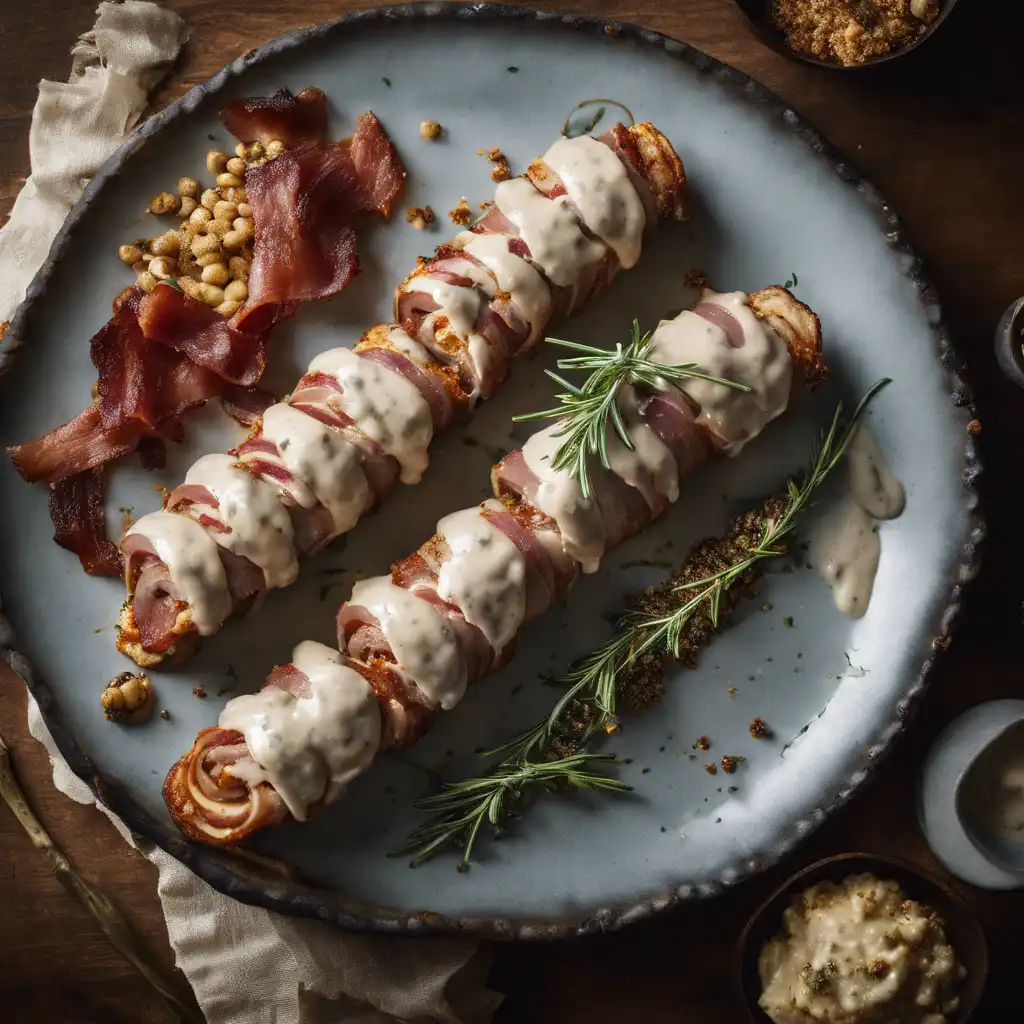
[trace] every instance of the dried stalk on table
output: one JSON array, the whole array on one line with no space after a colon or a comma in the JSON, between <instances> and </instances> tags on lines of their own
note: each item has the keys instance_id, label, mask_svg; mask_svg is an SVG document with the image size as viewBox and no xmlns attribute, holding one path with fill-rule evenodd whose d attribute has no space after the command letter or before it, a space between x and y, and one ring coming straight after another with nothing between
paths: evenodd
<instances>
[{"instance_id":1,"label":"dried stalk on table","mask_svg":"<svg viewBox=\"0 0 1024 1024\"><path fill-rule=\"evenodd\" d=\"M151 957L141 938L108 897L78 874L62 851L56 845L32 810L14 774L8 747L0 736L0 794L34 844L48 859L59 881L89 912L100 926L112 945L149 983L174 1012L179 1020L191 1024L203 1024L203 1017L189 1003L189 996L182 992L181 984Z\"/></svg>"}]
</instances>

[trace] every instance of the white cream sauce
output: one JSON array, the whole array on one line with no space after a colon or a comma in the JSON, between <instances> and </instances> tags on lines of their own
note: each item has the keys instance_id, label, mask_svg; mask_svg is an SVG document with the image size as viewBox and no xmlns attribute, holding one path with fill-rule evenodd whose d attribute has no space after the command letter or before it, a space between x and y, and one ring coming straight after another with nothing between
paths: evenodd
<instances>
[{"instance_id":1,"label":"white cream sauce","mask_svg":"<svg viewBox=\"0 0 1024 1024\"><path fill-rule=\"evenodd\" d=\"M268 408L263 417L263 436L277 445L283 464L303 487L294 492L297 500L305 507L312 507L318 500L329 510L334 522L334 536L343 533L355 526L361 516L371 505L373 498L362 465L362 452L341 433L285 403L278 403Z\"/></svg>"},{"instance_id":2,"label":"white cream sauce","mask_svg":"<svg viewBox=\"0 0 1024 1024\"><path fill-rule=\"evenodd\" d=\"M836 607L849 617L860 618L867 612L880 560L881 541L876 520L898 518L905 506L905 493L902 486L889 470L870 432L862 425L857 429L847 453L846 492L812 533L810 539L810 557L813 565L831 587Z\"/></svg>"},{"instance_id":3,"label":"white cream sauce","mask_svg":"<svg viewBox=\"0 0 1024 1024\"><path fill-rule=\"evenodd\" d=\"M861 424L857 429L846 453L848 486L854 501L874 518L884 520L899 517L905 506L905 492L901 484L890 471L871 432Z\"/></svg>"},{"instance_id":4,"label":"white cream sauce","mask_svg":"<svg viewBox=\"0 0 1024 1024\"><path fill-rule=\"evenodd\" d=\"M505 234L481 234L465 231L458 234L453 244L480 260L494 276L499 289L509 294L512 302L530 325L530 332L523 346L523 351L535 344L540 338L547 324L552 304L551 291L544 279L531 264L509 250L507 242L516 236Z\"/></svg>"},{"instance_id":5,"label":"white cream sauce","mask_svg":"<svg viewBox=\"0 0 1024 1024\"><path fill-rule=\"evenodd\" d=\"M193 508L197 514L206 513L230 528L230 532L209 531L215 542L252 562L262 569L268 589L289 586L297 577L299 569L293 541L292 521L276 490L243 468L230 455L210 454L199 459L186 474L185 483L204 486L219 503L216 509L200 503L182 511L188 516Z\"/></svg>"},{"instance_id":6,"label":"white cream sauce","mask_svg":"<svg viewBox=\"0 0 1024 1024\"><path fill-rule=\"evenodd\" d=\"M537 493L530 502L556 522L559 528L565 552L581 564L584 573L597 572L606 547L606 533L600 509L593 497L584 497L578 482L565 470L555 470L551 464L564 438L558 436L563 426L557 423L535 433L527 440L522 450L525 463L539 481Z\"/></svg>"},{"instance_id":7,"label":"white cream sauce","mask_svg":"<svg viewBox=\"0 0 1024 1024\"><path fill-rule=\"evenodd\" d=\"M389 575L358 581L354 587L349 604L365 607L378 621L396 659L398 670L430 700L449 710L462 698L467 686L467 669L455 634L448 620L435 606L393 583Z\"/></svg>"},{"instance_id":8,"label":"white cream sauce","mask_svg":"<svg viewBox=\"0 0 1024 1024\"><path fill-rule=\"evenodd\" d=\"M450 552L440 569L437 587L437 595L459 607L467 621L481 630L497 654L514 638L524 621L526 605L526 563L523 553L500 529L482 515L479 506L448 515L439 522L437 531L447 542Z\"/></svg>"},{"instance_id":9,"label":"white cream sauce","mask_svg":"<svg viewBox=\"0 0 1024 1024\"><path fill-rule=\"evenodd\" d=\"M308 677L311 696L301 698L273 686L229 700L218 721L221 727L243 733L249 751L297 821L306 820L311 804L336 801L350 781L369 767L380 745L381 717L379 705L368 682L356 671L344 665L338 651L308 640L295 647L291 663Z\"/></svg>"},{"instance_id":10,"label":"white cream sauce","mask_svg":"<svg viewBox=\"0 0 1024 1024\"><path fill-rule=\"evenodd\" d=\"M632 386L628 385L620 390L618 404L627 433L633 446L632 450L626 447L613 427L608 427L607 446L608 460L611 470L628 484L641 492L651 510L661 507L664 496L673 504L679 497L678 466L674 456L643 419L639 411L640 398Z\"/></svg>"},{"instance_id":11,"label":"white cream sauce","mask_svg":"<svg viewBox=\"0 0 1024 1024\"><path fill-rule=\"evenodd\" d=\"M129 528L125 536L138 535L146 538L167 569L180 594L180 599L190 606L192 622L201 636L215 634L231 613L232 603L225 572L217 544L206 530L187 516L162 510L143 516Z\"/></svg>"},{"instance_id":12,"label":"white cream sauce","mask_svg":"<svg viewBox=\"0 0 1024 1024\"><path fill-rule=\"evenodd\" d=\"M483 267L466 260L451 270L473 281L471 285L458 285L433 277L429 273L415 276L401 285L403 291L428 294L438 305L438 309L428 314L423 320L423 329L432 332L438 319L446 317L449 330L465 343L478 380L500 375L503 358L475 328L480 313L497 291L497 284L491 273Z\"/></svg>"},{"instance_id":13,"label":"white cream sauce","mask_svg":"<svg viewBox=\"0 0 1024 1024\"><path fill-rule=\"evenodd\" d=\"M736 349L731 345L724 330L690 311L685 311L673 320L661 322L652 338L651 357L667 364L695 363L699 371L708 375L745 384L752 389L748 392L693 378L682 380L678 386L701 408L700 419L725 442L723 450L733 456L787 408L792 382L793 366L785 342L750 310L745 293L718 293L707 291L700 302L715 304L727 310L741 325L745 345Z\"/></svg>"},{"instance_id":14,"label":"white cream sauce","mask_svg":"<svg viewBox=\"0 0 1024 1024\"><path fill-rule=\"evenodd\" d=\"M427 366L435 362L434 357L422 344L414 339L401 327L393 326L388 333L388 340L395 349L416 363L422 366Z\"/></svg>"},{"instance_id":15,"label":"white cream sauce","mask_svg":"<svg viewBox=\"0 0 1024 1024\"><path fill-rule=\"evenodd\" d=\"M399 461L401 480L408 484L418 483L429 462L428 449L433 433L430 407L416 386L403 375L374 360L363 358L349 348L341 347L321 353L310 364L310 372L321 372L334 377L342 388L342 394L331 398L330 403L337 406L354 421L356 427L379 444L384 451Z\"/></svg>"},{"instance_id":16,"label":"white cream sauce","mask_svg":"<svg viewBox=\"0 0 1024 1024\"><path fill-rule=\"evenodd\" d=\"M614 251L622 267L633 268L641 255L646 216L643 204L622 161L612 149L590 136L581 136L571 139L561 139L555 142L542 159L560 177L568 196L579 212L586 227Z\"/></svg>"},{"instance_id":17,"label":"white cream sauce","mask_svg":"<svg viewBox=\"0 0 1024 1024\"><path fill-rule=\"evenodd\" d=\"M866 613L880 559L881 548L876 524L872 517L848 496L844 496L830 512L811 536L809 554L813 565L831 587L836 607L844 614L852 618L860 618Z\"/></svg>"},{"instance_id":18,"label":"white cream sauce","mask_svg":"<svg viewBox=\"0 0 1024 1024\"><path fill-rule=\"evenodd\" d=\"M498 183L495 195L495 203L501 212L516 228L529 249L533 260L553 283L560 286L575 286L585 268L602 260L606 251L604 245L587 237L581 229L577 216L564 197L552 200L541 194L528 179L520 177Z\"/></svg>"},{"instance_id":19,"label":"white cream sauce","mask_svg":"<svg viewBox=\"0 0 1024 1024\"><path fill-rule=\"evenodd\" d=\"M1024 722L1018 722L1007 729L985 748L965 775L957 797L966 816L971 817L973 827L983 848L989 840L996 839L1019 845L1024 851Z\"/></svg>"}]
</instances>

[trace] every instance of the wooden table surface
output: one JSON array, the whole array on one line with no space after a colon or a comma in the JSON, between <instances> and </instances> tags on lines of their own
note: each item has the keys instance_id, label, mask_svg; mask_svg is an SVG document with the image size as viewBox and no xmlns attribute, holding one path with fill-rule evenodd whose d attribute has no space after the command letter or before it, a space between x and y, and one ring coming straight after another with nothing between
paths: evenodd
<instances>
[{"instance_id":1,"label":"wooden table surface","mask_svg":"<svg viewBox=\"0 0 1024 1024\"><path fill-rule=\"evenodd\" d=\"M988 556L952 645L908 734L867 787L784 865L713 902L684 909L617 934L558 946L504 945L495 948L491 984L508 996L497 1020L568 1024L634 1021L722 1024L741 1019L730 990L730 947L752 908L787 872L823 855L856 849L899 855L940 873L915 824L914 798L919 766L930 743L947 720L978 701L1024 693L1020 654L1024 563L1010 487L1024 472L1024 397L999 377L992 354L992 329L1005 306L1024 291L1024 100L1020 67L1024 5L978 1L960 4L943 30L918 54L883 73L828 73L784 60L752 38L730 0L591 0L550 5L637 23L676 36L753 75L793 104L876 183L896 208L937 284L958 349L968 368L982 422L983 492L989 515ZM0 806L0 1018L14 1022L166 1022L171 1015L107 944L81 908L57 884L10 814ZM47 758L26 732L24 687L6 671L0 678L0 733L8 740L22 782L45 824L82 872L108 891L166 961L172 963L150 864L126 846L99 813L71 802L51 786ZM6 214L29 169L27 136L39 78L66 79L73 40L93 21L96 0L37 0L30 4L3 3L0 12L0 214ZM156 107L172 100L243 51L293 27L324 21L365 2L251 0L239 6L204 0L164 0L184 17L193 33L171 78L159 90ZM1010 1020L994 1008L1016 1005L1024 894L988 894L956 883L985 920L994 958L984 1020Z\"/></svg>"}]
</instances>

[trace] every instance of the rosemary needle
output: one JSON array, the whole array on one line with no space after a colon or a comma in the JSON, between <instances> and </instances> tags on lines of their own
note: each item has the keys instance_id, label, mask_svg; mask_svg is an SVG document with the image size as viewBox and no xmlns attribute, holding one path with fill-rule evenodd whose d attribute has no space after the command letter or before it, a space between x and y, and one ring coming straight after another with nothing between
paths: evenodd
<instances>
[{"instance_id":1,"label":"rosemary needle","mask_svg":"<svg viewBox=\"0 0 1024 1024\"><path fill-rule=\"evenodd\" d=\"M185 1024L202 1024L203 1017L192 1007L179 982L153 960L137 933L105 894L80 876L63 853L56 845L32 810L14 774L8 747L0 736L0 794L36 847L47 856L58 880L88 911L100 926L112 945L149 983Z\"/></svg>"},{"instance_id":2,"label":"rosemary needle","mask_svg":"<svg viewBox=\"0 0 1024 1024\"><path fill-rule=\"evenodd\" d=\"M484 823L498 831L509 816L510 805L519 800L527 789L579 788L623 791L630 788L607 776L582 770L582 765L599 762L614 763L614 757L583 751L555 760L544 760L563 742L584 746L598 734L615 732L618 684L624 673L644 655L679 657L684 630L698 614L704 616L710 629L718 628L722 595L749 575L758 563L787 553L783 543L823 482L844 457L865 408L889 380L884 378L872 385L847 419L840 403L828 428L812 451L808 469L797 478L789 478L779 513L764 516L756 543L723 570L673 587L678 606L660 615L636 610L621 617L616 633L554 682L567 686L546 719L502 746L483 755L502 759L488 775L445 784L441 792L418 803L417 808L433 813L433 818L415 830L397 854L413 853L413 864L424 862L452 844L463 845L462 866L467 866Z\"/></svg>"},{"instance_id":3,"label":"rosemary needle","mask_svg":"<svg viewBox=\"0 0 1024 1024\"><path fill-rule=\"evenodd\" d=\"M564 438L551 461L553 470L567 469L570 475L578 480L584 498L591 496L589 465L592 457L598 457L602 466L610 468L607 446L610 426L623 444L630 450L634 448L617 401L622 390L628 384L641 384L653 389L662 389L667 385L676 386L685 379L701 379L746 392L751 390L748 385L701 373L695 364L665 364L649 358L652 339L650 332L641 336L638 321L633 321L630 344L624 346L620 343L610 350L556 338L545 338L546 342L583 354L558 360L557 367L564 371L586 371L589 375L581 387L577 387L552 370L545 371L555 382L568 390L556 396L560 404L554 408L515 416L512 420L520 422L542 419L556 419L562 427L554 436Z\"/></svg>"}]
</instances>

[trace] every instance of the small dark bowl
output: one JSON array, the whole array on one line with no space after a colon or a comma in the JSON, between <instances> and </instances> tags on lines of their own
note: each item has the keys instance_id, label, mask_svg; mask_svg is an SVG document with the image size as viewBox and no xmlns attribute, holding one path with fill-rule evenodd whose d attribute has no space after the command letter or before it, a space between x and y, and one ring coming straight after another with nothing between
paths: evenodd
<instances>
[{"instance_id":1,"label":"small dark bowl","mask_svg":"<svg viewBox=\"0 0 1024 1024\"><path fill-rule=\"evenodd\" d=\"M740 996L752 1024L773 1024L757 1003L763 989L758 971L758 958L765 943L780 932L784 913L794 896L817 883L826 880L840 883L851 874L870 873L883 880L895 880L908 896L934 909L945 922L947 937L967 972L959 990L959 1008L947 1024L967 1024L984 990L988 969L987 942L977 916L967 902L943 881L907 862L879 855L848 853L828 858L813 864L794 875L782 886L753 914L743 931L736 947L736 979Z\"/></svg>"},{"instance_id":2,"label":"small dark bowl","mask_svg":"<svg viewBox=\"0 0 1024 1024\"><path fill-rule=\"evenodd\" d=\"M874 67L891 62L915 50L930 38L949 15L958 0L939 0L940 10L937 18L905 45L860 64L852 65L843 65L795 51L787 44L784 33L776 27L771 18L773 0L733 0L755 33L767 45L784 56L809 65L843 71L855 71Z\"/></svg>"},{"instance_id":3,"label":"small dark bowl","mask_svg":"<svg viewBox=\"0 0 1024 1024\"><path fill-rule=\"evenodd\" d=\"M995 338L995 352L998 365L1008 379L1019 386L1024 387L1024 298L1020 298L1005 311L997 327Z\"/></svg>"}]
</instances>

